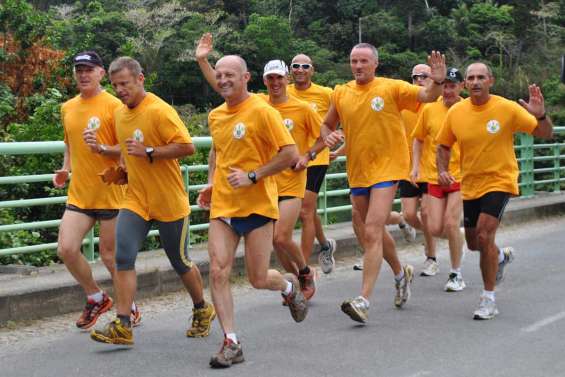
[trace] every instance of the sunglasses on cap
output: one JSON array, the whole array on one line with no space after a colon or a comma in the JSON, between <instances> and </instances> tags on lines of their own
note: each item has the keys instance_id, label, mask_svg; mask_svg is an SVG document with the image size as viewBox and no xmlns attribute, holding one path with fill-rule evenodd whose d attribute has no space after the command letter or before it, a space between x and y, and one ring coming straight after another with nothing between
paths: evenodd
<instances>
[{"instance_id":1,"label":"sunglasses on cap","mask_svg":"<svg viewBox=\"0 0 565 377\"><path fill-rule=\"evenodd\" d=\"M416 75L412 75L412 80L423 80L429 77L428 76L427 74L414 74Z\"/></svg>"},{"instance_id":2,"label":"sunglasses on cap","mask_svg":"<svg viewBox=\"0 0 565 377\"><path fill-rule=\"evenodd\" d=\"M305 63L292 63L291 66L292 69L297 69L302 68L303 70L307 70L311 68L312 66L311 64Z\"/></svg>"}]
</instances>

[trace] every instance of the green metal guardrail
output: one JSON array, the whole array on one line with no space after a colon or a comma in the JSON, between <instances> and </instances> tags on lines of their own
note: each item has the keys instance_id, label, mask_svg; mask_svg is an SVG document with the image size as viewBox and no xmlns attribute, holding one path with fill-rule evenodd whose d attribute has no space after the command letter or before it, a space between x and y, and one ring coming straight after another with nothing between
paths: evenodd
<instances>
[{"instance_id":1,"label":"green metal guardrail","mask_svg":"<svg viewBox=\"0 0 565 377\"><path fill-rule=\"evenodd\" d=\"M550 191L559 192L565 177L561 174L565 167L561 162L565 157L565 142L535 144L532 136L520 133L516 139L517 143L515 147L521 172L520 184L522 196L532 196L539 187L546 188L551 187ZM328 206L328 198L348 198L349 190L346 186L328 190L328 182L346 179L346 173L342 171L327 173L319 197L319 206L318 213L322 215L323 223L327 224L329 214L352 210L350 204L344 205ZM22 155L63 153L64 145L62 141L42 142L0 143L0 155ZM61 204L66 202L67 196L0 201L0 209ZM7 232L58 227L61 220L47 220L24 223L0 224L0 232ZM38 182L50 182L54 174L31 175L0 177L0 185L8 185ZM58 243L45 243L41 244L0 249L0 256L56 249ZM187 192L196 191L202 188L205 184L190 184L190 172L203 172L208 171L208 165L182 165L181 170ZM100 241L92 229L83 242L84 252L89 261L95 259L94 246ZM209 148L211 144L211 137L195 137L193 140L197 148ZM208 222L190 225L191 231L204 230L208 228ZM565 127L555 127L555 135L565 135ZM197 205L191 205L192 214L201 210ZM157 230L149 232L149 236L157 235ZM340 157L336 162L343 162L346 158ZM545 175L543 179L535 179L541 174ZM394 204L398 205L400 200L396 199ZM546 178L549 173L552 178Z\"/></svg>"}]
</instances>

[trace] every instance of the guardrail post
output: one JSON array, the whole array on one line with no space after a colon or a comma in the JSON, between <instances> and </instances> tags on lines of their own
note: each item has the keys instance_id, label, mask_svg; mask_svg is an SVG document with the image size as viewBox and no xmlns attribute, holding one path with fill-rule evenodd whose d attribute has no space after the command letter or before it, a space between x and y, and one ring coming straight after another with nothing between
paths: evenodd
<instances>
[{"instance_id":1,"label":"guardrail post","mask_svg":"<svg viewBox=\"0 0 565 377\"><path fill-rule=\"evenodd\" d=\"M181 170L183 176L185 188L188 198L189 196L189 187L190 183L189 176L189 170L187 165L182 165ZM189 249L191 247L190 226L189 227L188 233L187 237L188 245ZM189 218L189 226L190 224L190 216Z\"/></svg>"},{"instance_id":2,"label":"guardrail post","mask_svg":"<svg viewBox=\"0 0 565 377\"><path fill-rule=\"evenodd\" d=\"M95 261L94 238L94 227L92 227L89 232L88 232L86 237L88 241L88 242L84 247L83 251L85 256L87 260L91 262Z\"/></svg>"},{"instance_id":3,"label":"guardrail post","mask_svg":"<svg viewBox=\"0 0 565 377\"><path fill-rule=\"evenodd\" d=\"M522 196L532 196L535 194L534 181L534 159L533 161L534 153L534 140L533 136L523 133L519 133L519 142L521 146L520 153L521 162L521 166L520 170L522 171L521 176L522 181L524 184L522 187Z\"/></svg>"},{"instance_id":4,"label":"guardrail post","mask_svg":"<svg viewBox=\"0 0 565 377\"><path fill-rule=\"evenodd\" d=\"M553 160L554 164L553 165L554 170L553 171L553 177L554 181L553 186L553 191L556 192L560 192L561 184L560 180L561 176L560 161L560 147L558 143L555 143L552 149L553 151Z\"/></svg>"}]
</instances>

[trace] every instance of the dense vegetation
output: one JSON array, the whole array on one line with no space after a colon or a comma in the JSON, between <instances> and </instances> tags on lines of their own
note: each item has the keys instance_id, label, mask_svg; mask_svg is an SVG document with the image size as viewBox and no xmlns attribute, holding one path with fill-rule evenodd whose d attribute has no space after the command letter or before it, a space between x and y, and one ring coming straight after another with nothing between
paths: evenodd
<instances>
[{"instance_id":1,"label":"dense vegetation","mask_svg":"<svg viewBox=\"0 0 565 377\"><path fill-rule=\"evenodd\" d=\"M565 1L524 0L498 1L460 0L376 1L354 0L315 0L307 1L279 0L166 0L80 0L3 0L0 4L0 141L62 140L62 130L59 123L59 105L74 94L69 62L73 54L86 49L96 49L107 64L118 55L129 55L139 59L145 70L148 88L179 108L193 135L206 135L206 111L221 102L202 79L194 59L194 47L202 32L211 31L216 39L216 58L225 53L238 53L246 59L253 74L252 90L261 90L263 86L260 73L265 62L274 58L289 60L299 52L311 55L316 67L316 82L330 86L349 80L348 54L352 46L360 40L377 45L380 55L379 75L408 79L412 65L424 61L428 52L433 49L445 52L449 65L463 68L469 61L482 60L491 63L497 80L495 92L514 99L527 96L527 83L535 82L541 85L555 123L565 125L565 88L558 82L559 60L565 45ZM60 166L61 156L0 157L0 176L7 176L48 172ZM0 209L0 224L60 217L62 206ZM45 183L0 186L0 200L53 196L65 193ZM0 233L0 248L54 240L55 229L38 232ZM204 152L192 160L204 161Z\"/></svg>"}]
</instances>

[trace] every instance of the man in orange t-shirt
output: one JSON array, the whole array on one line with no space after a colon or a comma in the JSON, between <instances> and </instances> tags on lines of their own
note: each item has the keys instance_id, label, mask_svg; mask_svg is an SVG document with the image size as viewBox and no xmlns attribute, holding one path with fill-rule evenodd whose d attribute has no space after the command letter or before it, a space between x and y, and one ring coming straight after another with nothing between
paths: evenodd
<instances>
[{"instance_id":1,"label":"man in orange t-shirt","mask_svg":"<svg viewBox=\"0 0 565 377\"><path fill-rule=\"evenodd\" d=\"M495 301L495 285L503 279L505 267L513 260L513 249L509 247L499 249L495 242L496 233L506 205L510 197L519 194L518 181L519 170L514 150L513 137L515 132L525 132L541 138L551 138L553 130L551 121L545 112L544 100L540 89L535 84L529 86L529 102L519 101L522 106L513 101L491 94L490 89L494 83L494 77L489 66L483 63L472 63L467 67L465 81L470 97L459 102L450 109L441 130L436 139L439 145L437 152L439 183L446 186L455 182L448 169L452 145L457 141L461 154L461 189L463 205L465 233L468 249L480 251L480 264L484 286L479 305L474 314L474 319L481 320L494 318L498 313Z\"/></svg>"},{"instance_id":2,"label":"man in orange t-shirt","mask_svg":"<svg viewBox=\"0 0 565 377\"><path fill-rule=\"evenodd\" d=\"M111 308L114 302L98 285L94 279L89 264L81 253L82 242L87 232L91 230L97 221L100 223L99 255L113 279L115 277L114 254L116 216L124 195L122 187L117 185L106 185L97 174L107 169L116 167L120 152L115 130L114 117L115 110L122 106L119 100L101 88L100 83L105 74L102 60L95 51L86 51L78 54L73 59L73 71L79 94L62 105L61 116L64 132L65 149L63 167L55 172L53 183L55 187L63 188L71 170L72 176L69 187L67 204L60 224L58 240L58 255L83 289L87 296L87 303L75 326L84 329L88 329L94 326L99 316ZM136 325L141 319L137 306L132 306L132 320Z\"/></svg>"},{"instance_id":3,"label":"man in orange t-shirt","mask_svg":"<svg viewBox=\"0 0 565 377\"><path fill-rule=\"evenodd\" d=\"M145 91L143 70L137 61L129 57L121 57L112 62L109 69L111 84L124 105L115 114L117 135L128 176L128 185L125 199L121 204L116 226L116 270L115 289L117 293L117 318L102 329L91 332L91 338L95 341L112 344L133 345L134 341L130 318L127 314L136 292L136 278L135 263L137 255L152 225L156 225L167 257L193 301L192 326L186 332L187 337L204 337L209 334L211 323L216 314L213 306L204 300L202 279L199 269L190 259L188 252L188 229L190 208L177 159L193 154L195 149L188 131L174 108L155 95Z\"/></svg>"},{"instance_id":4,"label":"man in orange t-shirt","mask_svg":"<svg viewBox=\"0 0 565 377\"><path fill-rule=\"evenodd\" d=\"M403 108L415 111L421 102L431 102L436 100L440 93L446 70L444 57L434 51L428 60L431 67L430 80L425 87L415 86L402 81L375 77L375 72L378 65L378 53L375 47L364 42L353 47L350 56L350 64L355 80L335 88L332 103L321 129L322 138L328 146L332 147L342 140L341 134L335 131L338 123L342 125L346 141L347 173L353 206L362 219L364 230L361 242L364 252L364 264L361 294L355 298L344 301L341 306L342 311L358 322L366 322L368 318L369 300L374 288L384 255L394 272L396 289L395 306L400 308L409 300L413 266L401 266L397 256L393 240L385 229L399 180L407 179L409 174L409 152L400 112Z\"/></svg>"}]
</instances>

